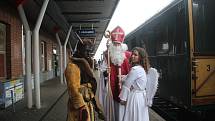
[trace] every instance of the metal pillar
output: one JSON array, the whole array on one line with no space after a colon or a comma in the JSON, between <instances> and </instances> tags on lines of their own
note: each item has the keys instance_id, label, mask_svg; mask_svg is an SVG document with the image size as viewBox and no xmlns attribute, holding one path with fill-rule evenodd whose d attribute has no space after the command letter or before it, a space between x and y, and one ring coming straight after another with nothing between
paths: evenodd
<instances>
[{"instance_id":1,"label":"metal pillar","mask_svg":"<svg viewBox=\"0 0 215 121\"><path fill-rule=\"evenodd\" d=\"M27 90L26 88L27 92L27 106L28 108L32 108L32 84L31 69L31 33L29 25L26 17L25 14L22 4L19 4L17 8L23 24L25 32L25 38L26 42L25 53L26 56L25 57L26 64L25 68L26 72L26 78Z\"/></svg>"},{"instance_id":2,"label":"metal pillar","mask_svg":"<svg viewBox=\"0 0 215 121\"><path fill-rule=\"evenodd\" d=\"M58 42L59 46L59 52L60 50L59 54L59 58L60 64L59 63L60 75L60 79L62 85L63 83L63 66L62 59L63 61L62 56L63 51L62 50L62 46L58 33L56 33L56 38Z\"/></svg>"},{"instance_id":3,"label":"metal pillar","mask_svg":"<svg viewBox=\"0 0 215 121\"><path fill-rule=\"evenodd\" d=\"M34 78L35 90L36 108L39 109L41 108L40 95L40 66L39 61L40 63L39 48L39 30L45 13L49 0L44 0L44 2L40 11L40 13L38 17L36 25L33 32L34 49Z\"/></svg>"}]
</instances>

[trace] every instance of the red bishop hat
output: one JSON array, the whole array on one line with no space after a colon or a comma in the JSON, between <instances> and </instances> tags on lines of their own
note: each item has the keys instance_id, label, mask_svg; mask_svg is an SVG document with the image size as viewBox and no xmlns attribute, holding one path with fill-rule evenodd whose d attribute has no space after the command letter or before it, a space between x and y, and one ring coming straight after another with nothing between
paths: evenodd
<instances>
[{"instance_id":1,"label":"red bishop hat","mask_svg":"<svg viewBox=\"0 0 215 121\"><path fill-rule=\"evenodd\" d=\"M120 43L122 43L124 41L125 35L124 30L119 26L116 27L116 28L112 30L111 34L111 38L113 42Z\"/></svg>"}]
</instances>

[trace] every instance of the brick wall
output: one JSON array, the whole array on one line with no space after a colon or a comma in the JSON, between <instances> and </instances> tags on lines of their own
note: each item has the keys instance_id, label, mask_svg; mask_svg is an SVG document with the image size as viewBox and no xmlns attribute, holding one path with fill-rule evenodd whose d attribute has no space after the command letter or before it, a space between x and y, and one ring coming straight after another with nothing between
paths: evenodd
<instances>
[{"instance_id":1,"label":"brick wall","mask_svg":"<svg viewBox=\"0 0 215 121\"><path fill-rule=\"evenodd\" d=\"M7 78L9 79L13 78L17 78L23 75L23 70L22 65L23 67L22 60L22 24L19 17L17 9L16 9L9 5L0 5L0 22L6 24L7 26L7 31L6 50L6 68ZM58 46L55 38L43 32L41 32L39 37L40 41L44 41L46 44L45 52L46 54L46 70L49 70L53 68L52 62L53 46ZM33 72L33 66L32 68L32 74ZM33 47L33 42L32 45Z\"/></svg>"},{"instance_id":2,"label":"brick wall","mask_svg":"<svg viewBox=\"0 0 215 121\"><path fill-rule=\"evenodd\" d=\"M7 31L6 50L6 68L7 78L11 79L12 78L16 78L22 76L23 71L22 68L22 41L21 26L21 22L19 19L18 13L16 9L13 9L13 7L9 5L4 5L6 6L1 5L0 8L0 22L1 22L7 25Z\"/></svg>"},{"instance_id":3,"label":"brick wall","mask_svg":"<svg viewBox=\"0 0 215 121\"><path fill-rule=\"evenodd\" d=\"M52 60L53 62L52 58L53 54L53 47L56 46L57 46L56 39L44 33L40 33L40 41L44 41L46 44L45 52L46 54L46 59L45 57L46 61L45 59L46 63L45 61L46 65L46 70L49 71L52 69L53 69Z\"/></svg>"},{"instance_id":4,"label":"brick wall","mask_svg":"<svg viewBox=\"0 0 215 121\"><path fill-rule=\"evenodd\" d=\"M1 4L0 7L0 22L6 24L7 26L7 31L6 50L6 68L7 78L9 79L13 78L17 78L21 76L23 76L23 72L22 55L22 25L17 9L16 10L15 6L11 6L10 4L4 3L6 5ZM53 69L52 61L53 47L56 46L57 48L58 44L56 42L56 38L47 34L41 30L40 33L40 38L39 36L40 41L44 41L46 44L45 52L46 54L45 62L46 64L46 70L48 71L51 69ZM33 47L33 41L32 43L32 49ZM32 68L32 74L33 72L33 66ZM32 53L33 55L33 50Z\"/></svg>"}]
</instances>

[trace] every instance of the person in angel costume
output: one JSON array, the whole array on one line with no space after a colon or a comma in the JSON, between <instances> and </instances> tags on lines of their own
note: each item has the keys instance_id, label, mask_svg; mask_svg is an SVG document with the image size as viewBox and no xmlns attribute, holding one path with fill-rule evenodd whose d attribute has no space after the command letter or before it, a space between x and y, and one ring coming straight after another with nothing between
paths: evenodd
<instances>
[{"instance_id":1,"label":"person in angel costume","mask_svg":"<svg viewBox=\"0 0 215 121\"><path fill-rule=\"evenodd\" d=\"M121 104L126 106L124 114L123 121L149 121L149 117L148 108L152 105L152 101L158 86L158 75L157 70L151 67L150 66L147 53L146 52L143 48L137 47L132 50L131 58L130 59L132 66L131 70L128 75L124 77L123 82L122 89L119 96Z\"/></svg>"}]
</instances>

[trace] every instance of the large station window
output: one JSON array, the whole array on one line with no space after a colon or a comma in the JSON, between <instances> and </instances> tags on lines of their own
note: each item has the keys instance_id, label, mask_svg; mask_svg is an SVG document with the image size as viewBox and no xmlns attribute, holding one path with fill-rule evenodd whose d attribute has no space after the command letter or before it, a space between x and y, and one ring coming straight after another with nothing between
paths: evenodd
<instances>
[{"instance_id":1,"label":"large station window","mask_svg":"<svg viewBox=\"0 0 215 121\"><path fill-rule=\"evenodd\" d=\"M6 52L6 44L5 46L6 40L6 25L0 22L0 78L2 78L6 77L6 54L5 56Z\"/></svg>"},{"instance_id":2,"label":"large station window","mask_svg":"<svg viewBox=\"0 0 215 121\"><path fill-rule=\"evenodd\" d=\"M214 53L215 51L214 44L215 46L215 39L214 32L215 24L214 19L215 21L215 15L214 13L215 9L214 4L215 6L215 0L193 0L193 11L194 29L195 47L195 51L198 55L199 54L209 55Z\"/></svg>"}]
</instances>

